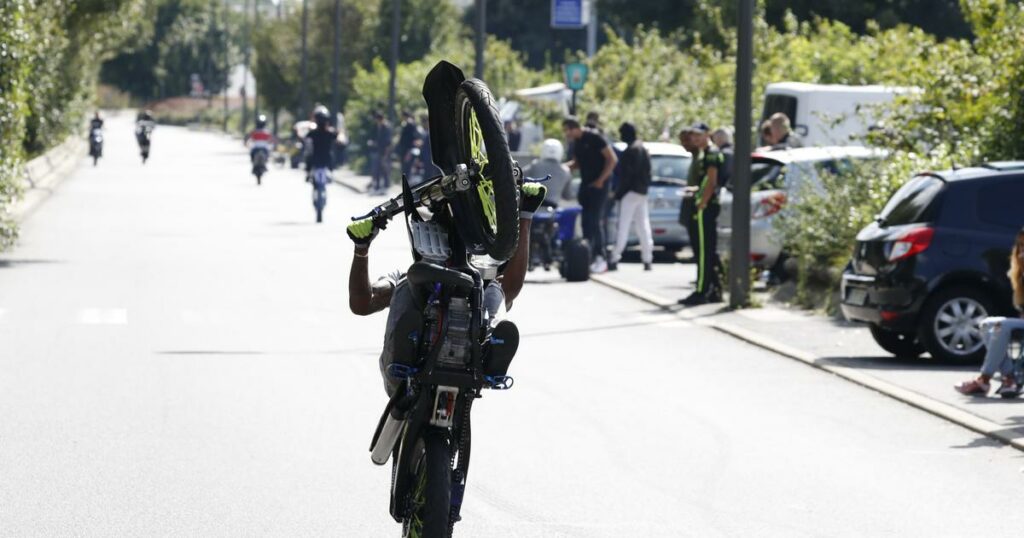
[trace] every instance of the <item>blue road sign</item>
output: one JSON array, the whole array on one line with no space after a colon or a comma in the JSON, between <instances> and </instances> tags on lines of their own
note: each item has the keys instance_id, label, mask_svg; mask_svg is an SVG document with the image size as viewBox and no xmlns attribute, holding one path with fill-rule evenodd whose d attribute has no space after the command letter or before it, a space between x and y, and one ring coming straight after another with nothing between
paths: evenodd
<instances>
[{"instance_id":1,"label":"blue road sign","mask_svg":"<svg viewBox=\"0 0 1024 538\"><path fill-rule=\"evenodd\" d=\"M583 0L551 0L551 24L552 28L561 29L577 29L582 28L587 25L586 9L586 2Z\"/></svg>"}]
</instances>

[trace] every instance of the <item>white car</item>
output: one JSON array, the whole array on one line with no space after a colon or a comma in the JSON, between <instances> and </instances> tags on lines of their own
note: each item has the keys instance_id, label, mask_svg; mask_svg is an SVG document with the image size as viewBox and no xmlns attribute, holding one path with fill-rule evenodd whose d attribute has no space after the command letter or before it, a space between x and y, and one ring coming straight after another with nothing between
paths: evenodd
<instances>
[{"instance_id":1,"label":"white car","mask_svg":"<svg viewBox=\"0 0 1024 538\"><path fill-rule=\"evenodd\" d=\"M840 174L852 169L853 161L884 158L885 153L879 150L856 146L834 146L785 149L752 154L752 172L750 252L752 265L762 269L772 269L780 259L782 245L773 228L774 217L809 181L812 186L820 186L822 173ZM732 232L732 207L733 195L728 188L721 191L720 198L721 210L718 220L718 251L724 255L729 255Z\"/></svg>"}]
</instances>

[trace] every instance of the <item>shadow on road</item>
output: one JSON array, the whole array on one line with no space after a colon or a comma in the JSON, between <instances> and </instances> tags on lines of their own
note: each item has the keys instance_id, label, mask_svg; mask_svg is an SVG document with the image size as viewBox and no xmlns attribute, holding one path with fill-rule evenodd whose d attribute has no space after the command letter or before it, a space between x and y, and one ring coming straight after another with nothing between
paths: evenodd
<instances>
[{"instance_id":1,"label":"shadow on road","mask_svg":"<svg viewBox=\"0 0 1024 538\"><path fill-rule=\"evenodd\" d=\"M38 259L0 259L0 269L25 265L61 264L66 262L60 260Z\"/></svg>"}]
</instances>

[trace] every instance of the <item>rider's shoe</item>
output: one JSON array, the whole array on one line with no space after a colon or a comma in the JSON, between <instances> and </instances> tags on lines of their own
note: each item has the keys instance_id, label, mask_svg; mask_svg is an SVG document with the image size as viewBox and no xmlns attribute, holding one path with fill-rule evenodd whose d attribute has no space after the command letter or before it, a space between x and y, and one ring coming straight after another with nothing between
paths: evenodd
<instances>
[{"instance_id":1,"label":"rider's shoe","mask_svg":"<svg viewBox=\"0 0 1024 538\"><path fill-rule=\"evenodd\" d=\"M954 389L962 394L970 396L986 396L990 389L990 384L984 380L979 378L967 381L955 386Z\"/></svg>"},{"instance_id":2,"label":"rider's shoe","mask_svg":"<svg viewBox=\"0 0 1024 538\"><path fill-rule=\"evenodd\" d=\"M1012 375L1003 378L1000 388L997 390L997 394L1002 398L1009 399L1018 397L1021 391L1021 388Z\"/></svg>"}]
</instances>

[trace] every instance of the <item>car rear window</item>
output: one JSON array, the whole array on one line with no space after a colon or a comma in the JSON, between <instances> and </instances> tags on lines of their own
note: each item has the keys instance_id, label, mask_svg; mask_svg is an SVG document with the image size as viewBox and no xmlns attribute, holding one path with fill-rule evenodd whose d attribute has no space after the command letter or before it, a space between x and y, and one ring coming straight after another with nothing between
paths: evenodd
<instances>
[{"instance_id":1,"label":"car rear window","mask_svg":"<svg viewBox=\"0 0 1024 538\"><path fill-rule=\"evenodd\" d=\"M892 196L880 215L882 226L899 225L923 222L930 216L928 211L934 200L945 184L943 180L934 176L922 175L914 178L904 185Z\"/></svg>"},{"instance_id":2,"label":"car rear window","mask_svg":"<svg viewBox=\"0 0 1024 538\"><path fill-rule=\"evenodd\" d=\"M682 156L664 155L651 155L651 169L652 175L655 179L660 178L676 179L686 181L688 174L688 170L691 162L691 158Z\"/></svg>"}]
</instances>

